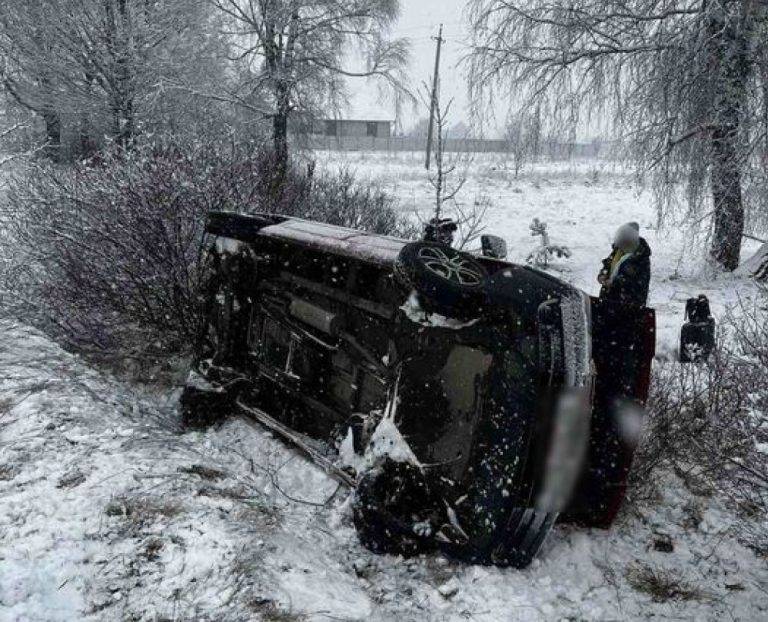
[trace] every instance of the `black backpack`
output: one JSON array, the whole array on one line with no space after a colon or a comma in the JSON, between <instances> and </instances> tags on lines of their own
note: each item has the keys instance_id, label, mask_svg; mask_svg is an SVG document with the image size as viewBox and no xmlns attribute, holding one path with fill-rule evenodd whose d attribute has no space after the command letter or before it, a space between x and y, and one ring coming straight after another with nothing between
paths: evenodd
<instances>
[{"instance_id":1,"label":"black backpack","mask_svg":"<svg viewBox=\"0 0 768 622\"><path fill-rule=\"evenodd\" d=\"M698 323L705 322L711 318L710 304L708 298L703 294L696 298L689 298L686 304L686 319L692 323Z\"/></svg>"},{"instance_id":2,"label":"black backpack","mask_svg":"<svg viewBox=\"0 0 768 622\"><path fill-rule=\"evenodd\" d=\"M711 354L715 346L715 320L711 314L709 301L706 296L701 295L697 298L687 300L685 314L686 321L681 330L680 355L680 362L696 362L706 360Z\"/></svg>"}]
</instances>

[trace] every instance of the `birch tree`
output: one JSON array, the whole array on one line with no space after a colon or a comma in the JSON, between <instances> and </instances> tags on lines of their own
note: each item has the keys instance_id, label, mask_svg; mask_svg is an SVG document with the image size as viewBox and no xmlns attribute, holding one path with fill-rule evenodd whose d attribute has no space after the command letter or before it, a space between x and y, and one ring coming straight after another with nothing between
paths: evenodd
<instances>
[{"instance_id":1,"label":"birch tree","mask_svg":"<svg viewBox=\"0 0 768 622\"><path fill-rule=\"evenodd\" d=\"M629 147L629 152L642 174L649 174L662 216L671 209L680 182L687 182L687 216L701 220L702 215L712 215L711 257L727 271L737 268L745 224L759 225L766 222L765 164L768 154L768 60L766 3L759 0L575 0L560 2L541 0L472 0L470 12L474 35L471 72L475 94L482 97L504 89L521 107L540 106L550 126L566 121L586 123L590 114L606 116Z\"/></svg>"},{"instance_id":2,"label":"birch tree","mask_svg":"<svg viewBox=\"0 0 768 622\"><path fill-rule=\"evenodd\" d=\"M285 169L288 156L287 134L291 115L312 112L338 102L344 94L344 77L372 77L398 89L403 83L403 70L407 61L407 41L388 37L389 30L399 15L399 0L210 0L227 17L238 48L238 53L234 58L248 63L252 77L248 92L262 92L267 94L267 109L263 112L272 121L272 139L278 168ZM364 59L360 69L349 59L354 52Z\"/></svg>"},{"instance_id":3,"label":"birch tree","mask_svg":"<svg viewBox=\"0 0 768 622\"><path fill-rule=\"evenodd\" d=\"M48 152L55 160L58 156L61 136L61 117L56 95L61 94L60 83L61 76L55 59L56 55L54 40L54 22L50 6L41 1L31 0L28 4L10 3L0 11L0 78L3 87L17 103L39 115L44 124Z\"/></svg>"},{"instance_id":4,"label":"birch tree","mask_svg":"<svg viewBox=\"0 0 768 622\"><path fill-rule=\"evenodd\" d=\"M508 154L511 158L515 178L517 179L521 170L529 159L535 159L539 154L541 140L540 131L540 116L536 111L532 114L523 113L510 115L508 119L505 132Z\"/></svg>"},{"instance_id":5,"label":"birch tree","mask_svg":"<svg viewBox=\"0 0 768 622\"><path fill-rule=\"evenodd\" d=\"M106 135L120 144L128 144L137 132L139 124L148 122L151 115L169 96L162 89L164 82L199 82L206 79L216 55L225 56L216 37L207 33L210 7L204 0L7 0L0 14L0 54L5 60L0 69L1 83L18 104L36 113L45 123L47 140L53 150L61 142L62 118L77 119L86 131Z\"/></svg>"}]
</instances>

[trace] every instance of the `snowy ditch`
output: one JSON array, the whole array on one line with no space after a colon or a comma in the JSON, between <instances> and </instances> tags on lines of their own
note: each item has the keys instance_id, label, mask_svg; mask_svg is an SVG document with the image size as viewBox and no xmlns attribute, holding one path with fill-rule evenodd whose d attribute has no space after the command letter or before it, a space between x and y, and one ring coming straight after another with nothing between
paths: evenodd
<instances>
[{"instance_id":1,"label":"snowy ditch","mask_svg":"<svg viewBox=\"0 0 768 622\"><path fill-rule=\"evenodd\" d=\"M739 520L711 499L691 497L671 477L660 501L626 517L610 532L557 528L539 560L524 571L458 565L436 555L411 560L373 555L358 545L350 518L349 497L340 485L280 441L235 419L205 433L181 434L175 427L174 404L148 400L124 385L91 370L33 330L7 322L0 325L0 620L252 620L482 620L629 619L651 616L688 619L761 619L768 608L765 564L733 537Z\"/></svg>"}]
</instances>

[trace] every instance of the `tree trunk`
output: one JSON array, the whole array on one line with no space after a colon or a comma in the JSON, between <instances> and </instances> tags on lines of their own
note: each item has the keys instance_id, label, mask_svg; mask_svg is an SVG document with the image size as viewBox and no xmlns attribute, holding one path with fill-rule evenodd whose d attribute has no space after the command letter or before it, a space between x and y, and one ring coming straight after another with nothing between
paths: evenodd
<instances>
[{"instance_id":1,"label":"tree trunk","mask_svg":"<svg viewBox=\"0 0 768 622\"><path fill-rule=\"evenodd\" d=\"M741 187L741 174L736 143L739 134L737 128L720 126L713 131L711 141L712 147L711 188L714 206L714 233L711 251L711 255L716 262L728 271L734 271L739 264L745 217Z\"/></svg>"},{"instance_id":2,"label":"tree trunk","mask_svg":"<svg viewBox=\"0 0 768 622\"><path fill-rule=\"evenodd\" d=\"M288 111L286 107L279 104L273 119L273 145L276 170L280 171L284 173L287 169L288 161Z\"/></svg>"},{"instance_id":3,"label":"tree trunk","mask_svg":"<svg viewBox=\"0 0 768 622\"><path fill-rule=\"evenodd\" d=\"M132 26L128 8L127 0L118 0L113 4L107 3L107 42L114 57L114 69L111 78L111 89L112 137L120 147L127 147L135 136L134 87L132 81L135 71L134 65L137 61L132 52Z\"/></svg>"},{"instance_id":4,"label":"tree trunk","mask_svg":"<svg viewBox=\"0 0 768 622\"><path fill-rule=\"evenodd\" d=\"M93 157L98 150L98 142L95 136L90 113L86 107L79 115L79 134L78 147L79 151L78 156L87 159ZM93 95L92 85L94 84L95 80L94 76L87 72L84 75L84 79L87 86L86 96L90 99Z\"/></svg>"},{"instance_id":5,"label":"tree trunk","mask_svg":"<svg viewBox=\"0 0 768 622\"><path fill-rule=\"evenodd\" d=\"M121 147L128 147L135 136L135 115L132 101L128 98L111 103L111 126L111 134L114 141Z\"/></svg>"},{"instance_id":6,"label":"tree trunk","mask_svg":"<svg viewBox=\"0 0 768 622\"><path fill-rule=\"evenodd\" d=\"M134 108L132 99L128 98L125 102L121 112L122 118L122 123L119 136L118 137L118 141L121 146L126 147L131 143L135 135L135 127Z\"/></svg>"},{"instance_id":7,"label":"tree trunk","mask_svg":"<svg viewBox=\"0 0 768 622\"><path fill-rule=\"evenodd\" d=\"M49 109L45 109L40 112L46 127L46 146L44 150L45 154L52 160L56 162L61 161L61 120L59 114L55 110Z\"/></svg>"},{"instance_id":8,"label":"tree trunk","mask_svg":"<svg viewBox=\"0 0 768 622\"><path fill-rule=\"evenodd\" d=\"M711 157L711 188L714 210L714 226L711 255L715 262L728 271L734 271L739 264L745 219L745 212L742 197L741 168L745 162L739 145L742 114L748 99L748 80L752 70L752 61L749 42L753 25L751 0L726 0L713 9L710 17L708 37L710 70L716 79L713 107L713 128L710 135Z\"/></svg>"},{"instance_id":9,"label":"tree trunk","mask_svg":"<svg viewBox=\"0 0 768 622\"><path fill-rule=\"evenodd\" d=\"M282 196L289 165L288 134L288 127L290 111L288 88L283 84L279 82L276 86L276 98L275 113L273 119L273 150L274 168L270 188L270 193L274 203L278 204Z\"/></svg>"}]
</instances>

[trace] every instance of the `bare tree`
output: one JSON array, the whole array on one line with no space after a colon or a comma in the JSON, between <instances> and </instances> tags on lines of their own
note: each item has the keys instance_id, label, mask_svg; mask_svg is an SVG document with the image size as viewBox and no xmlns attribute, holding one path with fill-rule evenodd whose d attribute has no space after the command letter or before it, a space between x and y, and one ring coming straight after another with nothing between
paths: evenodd
<instances>
[{"instance_id":1,"label":"bare tree","mask_svg":"<svg viewBox=\"0 0 768 622\"><path fill-rule=\"evenodd\" d=\"M62 119L79 123L84 139L92 139L105 134L121 144L127 144L156 109L162 107L169 97L162 89L163 81L188 82L204 80L211 72L215 48L223 58L223 45L209 33L211 11L205 0L27 0L8 2L0 13L0 83L17 103L38 115L44 122L50 151L55 157L62 139Z\"/></svg>"},{"instance_id":2,"label":"bare tree","mask_svg":"<svg viewBox=\"0 0 768 622\"><path fill-rule=\"evenodd\" d=\"M31 147L23 150L15 149L7 149L7 143L12 142L16 136L28 130L31 124L28 120L16 122L7 127L0 128L0 171L15 160L31 156L38 150ZM0 189L2 189L5 180L0 179Z\"/></svg>"},{"instance_id":3,"label":"bare tree","mask_svg":"<svg viewBox=\"0 0 768 622\"><path fill-rule=\"evenodd\" d=\"M435 125L435 138L432 148L435 167L434 172L429 175L429 182L434 191L435 199L433 214L435 220L441 219L444 215L444 208L447 203L453 202L466 183L467 177L458 169L462 163L460 157L455 154L451 157L447 156L444 149L452 100L444 106L440 103L439 96L436 96L434 121Z\"/></svg>"},{"instance_id":4,"label":"bare tree","mask_svg":"<svg viewBox=\"0 0 768 622\"><path fill-rule=\"evenodd\" d=\"M54 61L55 56L53 31L55 22L52 18L51 6L39 1L32 1L25 4L18 3L7 6L0 14L0 79L5 90L17 103L39 115L45 125L46 143L49 154L54 160L58 158L61 139L61 119L54 94L61 91L59 86L60 74Z\"/></svg>"},{"instance_id":5,"label":"bare tree","mask_svg":"<svg viewBox=\"0 0 768 622\"><path fill-rule=\"evenodd\" d=\"M540 148L540 118L537 110L534 114L519 113L511 115L507 122L505 137L508 147L508 152L512 159L515 178L519 176L520 171L528 160L537 156Z\"/></svg>"},{"instance_id":6,"label":"bare tree","mask_svg":"<svg viewBox=\"0 0 768 622\"><path fill-rule=\"evenodd\" d=\"M229 19L230 33L234 36L238 51L236 58L247 63L252 80L244 86L246 93L236 93L236 99L241 101L252 92L266 93L268 98L265 114L272 119L272 137L277 161L285 170L288 154L287 136L290 117L296 113L309 113L336 103L344 93L344 77L376 77L399 89L403 83L402 71L407 61L407 41L387 38L387 32L399 14L399 0L209 0ZM353 49L361 51L366 65L358 71L347 64L347 54Z\"/></svg>"},{"instance_id":7,"label":"bare tree","mask_svg":"<svg viewBox=\"0 0 768 622\"><path fill-rule=\"evenodd\" d=\"M592 114L611 114L614 126L624 137L641 172L651 172L662 216L673 204L679 182L687 181L689 216L701 211L711 201L713 216L712 258L727 270L734 270L739 261L746 211L755 223L766 205L764 164L768 145L768 49L763 43L767 30L766 3L756 0L575 0L565 3L542 0L473 0L470 12L474 34L471 75L476 93L486 95L500 88L507 89L519 104L540 106L549 124L582 122Z\"/></svg>"},{"instance_id":8,"label":"bare tree","mask_svg":"<svg viewBox=\"0 0 768 622\"><path fill-rule=\"evenodd\" d=\"M431 213L431 223L436 224L448 214L458 227L458 238L455 244L457 248L464 249L476 241L485 229L485 217L492 202L486 195L477 195L471 205L464 205L456 199L466 184L468 178L467 171L472 163L471 157L461 153L446 154L445 145L449 133L453 128L450 117L453 100L449 100L444 106L441 102L438 85L434 110L434 140L432 144L432 158L435 168L428 174L428 181L434 192L434 204ZM424 85L420 94L424 105L429 109L432 92L428 85Z\"/></svg>"}]
</instances>

